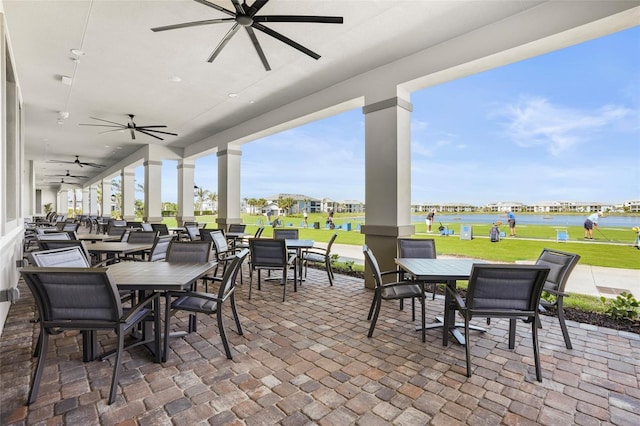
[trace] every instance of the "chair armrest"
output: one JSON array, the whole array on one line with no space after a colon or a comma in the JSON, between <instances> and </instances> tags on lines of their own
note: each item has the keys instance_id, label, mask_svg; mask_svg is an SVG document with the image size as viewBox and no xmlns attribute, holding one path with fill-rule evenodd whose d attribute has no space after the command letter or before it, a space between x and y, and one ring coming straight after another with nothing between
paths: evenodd
<instances>
[{"instance_id":1,"label":"chair armrest","mask_svg":"<svg viewBox=\"0 0 640 426\"><path fill-rule=\"evenodd\" d=\"M290 253L287 261L287 265L290 266L294 264L294 263L297 259L297 255L293 254Z\"/></svg>"},{"instance_id":2,"label":"chair armrest","mask_svg":"<svg viewBox=\"0 0 640 426\"><path fill-rule=\"evenodd\" d=\"M201 299L210 300L216 302L220 301L216 294L194 291L169 291L165 295L172 297L193 297Z\"/></svg>"},{"instance_id":3,"label":"chair armrest","mask_svg":"<svg viewBox=\"0 0 640 426\"><path fill-rule=\"evenodd\" d=\"M127 322L129 318L137 314L148 305L156 299L159 298L160 293L156 293L154 292L146 297L146 298L130 310L121 318L121 322Z\"/></svg>"},{"instance_id":4,"label":"chair armrest","mask_svg":"<svg viewBox=\"0 0 640 426\"><path fill-rule=\"evenodd\" d=\"M383 276L393 274L405 273L407 272L400 269L397 270L393 270L385 271L381 272L381 276Z\"/></svg>"}]
</instances>

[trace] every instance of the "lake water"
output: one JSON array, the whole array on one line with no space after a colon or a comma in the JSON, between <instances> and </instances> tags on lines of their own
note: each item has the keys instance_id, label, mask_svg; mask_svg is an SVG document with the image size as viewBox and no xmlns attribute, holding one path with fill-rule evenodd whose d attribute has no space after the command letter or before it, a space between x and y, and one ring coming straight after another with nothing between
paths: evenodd
<instances>
[{"instance_id":1,"label":"lake water","mask_svg":"<svg viewBox=\"0 0 640 426\"><path fill-rule=\"evenodd\" d=\"M587 216L575 215L550 215L548 216L538 215L516 214L516 223L524 225L528 224L535 225L566 226L582 226ZM444 225L452 226L456 224L491 224L498 220L506 224L506 215L502 214L476 214L466 215L462 214L454 215L444 215L436 214L434 223L438 226L440 222ZM599 219L599 226L602 228L612 227L630 228L634 226L640 226L640 217L636 216L609 216L605 215ZM413 223L424 223L427 215L415 215L411 217Z\"/></svg>"}]
</instances>

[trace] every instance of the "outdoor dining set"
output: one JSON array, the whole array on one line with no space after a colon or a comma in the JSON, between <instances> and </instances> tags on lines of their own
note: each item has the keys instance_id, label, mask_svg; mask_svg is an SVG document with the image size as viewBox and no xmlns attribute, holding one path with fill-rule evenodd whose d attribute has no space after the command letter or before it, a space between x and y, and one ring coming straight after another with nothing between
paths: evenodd
<instances>
[{"instance_id":1,"label":"outdoor dining set","mask_svg":"<svg viewBox=\"0 0 640 426\"><path fill-rule=\"evenodd\" d=\"M236 333L243 335L242 321L236 305L236 285L243 285L242 265L248 265L250 277L248 299L253 298L253 273L257 272L257 290L261 292L263 281L272 281L282 288L282 302L287 301L287 282L292 281L295 294L306 277L309 263L321 264L326 271L329 287L335 284L330 250L338 234L334 233L326 247L318 247L313 240L300 239L296 228L274 229L273 238L263 238L261 226L254 234L246 234L244 225L232 225L227 229L207 229L194 222L179 228L168 228L164 225L112 221L100 227L87 227L73 220L55 223L41 221L29 226L29 235L25 239L26 257L19 271L36 301L40 332L35 351L37 361L27 401L30 405L36 401L45 365L50 336L68 330L80 330L82 337L82 358L84 362L115 357L108 401L110 405L116 399L123 350L144 345L157 363L166 363L170 355L170 338L195 332L198 326L197 313L214 316L226 358L234 357L224 326L227 309L233 318ZM489 326L491 318L507 318L509 322L509 348L514 349L517 323L522 320L530 326L537 381L542 381L537 329L541 326L538 314L546 302L540 298L543 291L553 294L566 347L572 348L562 312L564 285L579 259L579 255L545 249L534 265L495 264L469 259L437 259L434 240L399 238L395 270L381 271L374 252L365 244L363 250L368 272L374 276L375 288L367 318L370 322L368 337L373 338L384 300L398 300L400 310L410 301L414 322L416 301L421 306L419 332L424 343L427 329L442 328L442 344L447 347L450 335L466 349L466 376L471 377L470 330L486 331L470 320L485 317ZM439 288L444 291L444 315L431 324L426 323L427 293L433 301ZM98 354L98 330L111 330L117 335L115 350ZM171 319L178 312L188 313L187 330L172 330ZM457 281L469 281L462 295ZM456 312L464 321L456 323Z\"/></svg>"}]
</instances>

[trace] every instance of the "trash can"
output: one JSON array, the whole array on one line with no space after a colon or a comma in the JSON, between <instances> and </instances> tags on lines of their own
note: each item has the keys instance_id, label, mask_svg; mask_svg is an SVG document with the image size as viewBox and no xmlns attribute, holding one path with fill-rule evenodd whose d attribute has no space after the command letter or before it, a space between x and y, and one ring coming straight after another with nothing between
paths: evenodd
<instances>
[{"instance_id":1,"label":"trash can","mask_svg":"<svg viewBox=\"0 0 640 426\"><path fill-rule=\"evenodd\" d=\"M313 227L315 229L320 229L320 222L314 222Z\"/></svg>"},{"instance_id":2,"label":"trash can","mask_svg":"<svg viewBox=\"0 0 640 426\"><path fill-rule=\"evenodd\" d=\"M346 223L342 225L342 229L346 231L351 231L351 223Z\"/></svg>"},{"instance_id":3,"label":"trash can","mask_svg":"<svg viewBox=\"0 0 640 426\"><path fill-rule=\"evenodd\" d=\"M472 225L468 225L462 224L464 225L461 225L460 235L460 239L463 240L471 240L472 238Z\"/></svg>"}]
</instances>

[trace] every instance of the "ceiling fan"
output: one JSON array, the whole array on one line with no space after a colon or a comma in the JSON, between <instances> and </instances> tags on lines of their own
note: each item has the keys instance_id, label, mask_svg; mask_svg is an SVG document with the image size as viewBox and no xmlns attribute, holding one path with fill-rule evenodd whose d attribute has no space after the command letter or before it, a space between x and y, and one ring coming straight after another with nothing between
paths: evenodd
<instances>
[{"instance_id":1,"label":"ceiling fan","mask_svg":"<svg viewBox=\"0 0 640 426\"><path fill-rule=\"evenodd\" d=\"M100 132L100 134L125 130L129 129L132 139L136 140L135 133L136 131L142 133L160 140L164 140L164 139L149 132L178 136L177 134L153 129L158 128L166 128L166 125L161 125L139 126L134 122L134 114L127 114L130 118L130 122L126 124L123 124L93 117L88 118L112 124L107 125L105 124L81 124L79 125L86 126L110 127L114 129Z\"/></svg>"},{"instance_id":2,"label":"ceiling fan","mask_svg":"<svg viewBox=\"0 0 640 426\"><path fill-rule=\"evenodd\" d=\"M87 162L81 162L78 155L74 156L76 157L74 161L51 160L46 161L49 163L73 164L75 164L79 166L79 167L88 166L98 168L106 167L105 166L100 164Z\"/></svg>"},{"instance_id":3,"label":"ceiling fan","mask_svg":"<svg viewBox=\"0 0 640 426\"><path fill-rule=\"evenodd\" d=\"M155 32L219 23L234 22L232 27L223 38L209 57L207 61L212 63L230 40L240 28L244 27L251 40L267 72L271 69L253 29L258 30L288 45L317 60L321 57L316 53L283 35L263 25L263 23L277 22L306 23L324 23L343 24L343 17L291 15L263 15L257 16L258 12L267 4L269 0L257 0L249 7L245 0L242 4L237 0L231 0L235 9L235 12L204 0L193 0L201 4L217 10L231 16L231 18L211 19L151 28Z\"/></svg>"},{"instance_id":4,"label":"ceiling fan","mask_svg":"<svg viewBox=\"0 0 640 426\"><path fill-rule=\"evenodd\" d=\"M69 170L67 170L66 174L62 175L60 174L50 175L46 175L46 177L63 177L78 178L85 179L89 177L90 176L75 175L71 175Z\"/></svg>"},{"instance_id":5,"label":"ceiling fan","mask_svg":"<svg viewBox=\"0 0 640 426\"><path fill-rule=\"evenodd\" d=\"M76 182L65 182L64 178L61 178L59 182L57 181L50 181L47 183L53 184L57 183L61 184L78 185L80 185Z\"/></svg>"}]
</instances>

